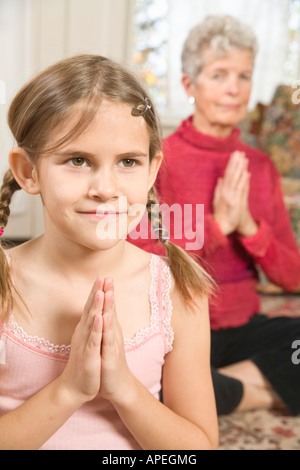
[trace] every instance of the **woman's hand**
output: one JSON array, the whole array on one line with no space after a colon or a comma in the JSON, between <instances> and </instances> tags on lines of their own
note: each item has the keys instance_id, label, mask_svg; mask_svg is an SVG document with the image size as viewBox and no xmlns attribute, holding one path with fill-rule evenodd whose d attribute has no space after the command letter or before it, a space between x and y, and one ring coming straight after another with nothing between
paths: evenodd
<instances>
[{"instance_id":1,"label":"woman's hand","mask_svg":"<svg viewBox=\"0 0 300 470\"><path fill-rule=\"evenodd\" d=\"M243 152L235 151L231 156L227 165L223 178L219 178L215 190L213 202L213 215L220 228L224 235L228 235L236 231L243 236L252 236L256 233L257 227L250 213L248 200L249 196L249 184L250 174L248 171L248 160Z\"/></svg>"},{"instance_id":2,"label":"woman's hand","mask_svg":"<svg viewBox=\"0 0 300 470\"><path fill-rule=\"evenodd\" d=\"M251 213L249 206L249 198L250 176L251 176L249 172L247 172L247 177L241 194L241 198L240 202L241 206L240 215L240 219L238 225L236 229L239 235L246 237L253 237L257 232L258 228L258 224L254 220Z\"/></svg>"},{"instance_id":3,"label":"woman's hand","mask_svg":"<svg viewBox=\"0 0 300 470\"><path fill-rule=\"evenodd\" d=\"M72 337L70 357L64 371L59 378L60 383L64 386L71 396L81 404L91 400L99 393L100 385L100 381L101 359L100 355L102 335L102 327L103 321L102 316L104 301L104 294L103 290L104 280L98 277L93 286L85 306L84 311Z\"/></svg>"}]
</instances>

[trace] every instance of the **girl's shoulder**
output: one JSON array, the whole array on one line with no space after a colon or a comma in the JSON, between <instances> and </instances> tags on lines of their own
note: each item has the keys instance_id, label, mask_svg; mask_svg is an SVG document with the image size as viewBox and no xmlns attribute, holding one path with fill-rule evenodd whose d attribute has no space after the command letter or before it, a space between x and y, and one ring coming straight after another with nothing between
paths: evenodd
<instances>
[{"instance_id":1,"label":"girl's shoulder","mask_svg":"<svg viewBox=\"0 0 300 470\"><path fill-rule=\"evenodd\" d=\"M156 260L156 262L160 267L167 264L166 258L145 250L136 245L126 241L127 255L126 259L130 261L131 266L133 267L135 271L139 271L141 273L145 271L149 270L149 266L151 266L151 262L155 262L152 260ZM129 261L126 261L127 266Z\"/></svg>"},{"instance_id":2,"label":"girl's shoulder","mask_svg":"<svg viewBox=\"0 0 300 470\"><path fill-rule=\"evenodd\" d=\"M194 299L195 303L195 308L190 308L187 304L176 285L169 263L168 258L163 256L147 252L134 245L131 245L132 252L137 256L140 265L141 271L147 272L150 266L151 277L157 278L158 284L162 284L164 291L168 293L171 299L172 305L173 317L185 318L185 313L190 316L198 312L207 311L208 298L204 295Z\"/></svg>"},{"instance_id":3,"label":"girl's shoulder","mask_svg":"<svg viewBox=\"0 0 300 470\"><path fill-rule=\"evenodd\" d=\"M168 262L168 258L163 256L146 251L134 245L130 244L130 250L133 256L131 258L133 263L136 262L136 268L141 274L143 273L150 272L151 277L154 277L158 279L158 281L162 280L165 284L167 281L170 290L174 285L173 277Z\"/></svg>"},{"instance_id":4,"label":"girl's shoulder","mask_svg":"<svg viewBox=\"0 0 300 470\"><path fill-rule=\"evenodd\" d=\"M5 252L7 256L7 258L12 259L20 260L24 258L27 254L29 252L30 252L34 251L35 239L32 239L15 245L15 244L11 245L9 242L5 248Z\"/></svg>"}]
</instances>

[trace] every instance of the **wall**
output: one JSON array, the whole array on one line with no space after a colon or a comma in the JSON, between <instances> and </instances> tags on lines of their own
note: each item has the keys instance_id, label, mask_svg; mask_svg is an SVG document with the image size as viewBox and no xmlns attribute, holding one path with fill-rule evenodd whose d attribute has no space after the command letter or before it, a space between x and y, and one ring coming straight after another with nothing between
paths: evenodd
<instances>
[{"instance_id":1,"label":"wall","mask_svg":"<svg viewBox=\"0 0 300 470\"><path fill-rule=\"evenodd\" d=\"M7 168L7 156L14 143L6 123L6 114L10 100L25 81L39 71L50 64L64 57L79 53L94 53L108 56L122 63L126 63L129 20L131 0L0 0L0 83L5 85L5 100L3 100L3 85L0 102L0 170L2 175ZM23 239L37 236L43 232L43 222L42 207L39 197L26 195L23 191L18 191L13 198L11 217L5 231L6 237L13 239Z\"/></svg>"}]
</instances>

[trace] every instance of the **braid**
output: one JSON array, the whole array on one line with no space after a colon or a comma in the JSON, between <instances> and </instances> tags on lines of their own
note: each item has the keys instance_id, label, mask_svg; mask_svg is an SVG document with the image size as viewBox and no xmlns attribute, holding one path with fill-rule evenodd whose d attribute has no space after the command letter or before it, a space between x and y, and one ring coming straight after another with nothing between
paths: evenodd
<instances>
[{"instance_id":1,"label":"braid","mask_svg":"<svg viewBox=\"0 0 300 470\"><path fill-rule=\"evenodd\" d=\"M1 242L0 245L0 297L1 315L0 317L1 321L6 319L13 306L13 289L14 289L10 273L10 267ZM14 177L10 169L5 174L3 180L3 184L0 190L0 227L3 229L7 224L10 211L9 206L13 195L15 191L21 189L19 185L14 178Z\"/></svg>"},{"instance_id":2,"label":"braid","mask_svg":"<svg viewBox=\"0 0 300 470\"><path fill-rule=\"evenodd\" d=\"M214 291L216 286L213 280L200 264L196 261L184 250L180 247L169 241L168 231L163 226L162 215L159 208L159 204L156 197L156 193L154 187L149 190L147 205L148 217L154 230L158 235L160 242L164 245L176 286L184 299L188 304L192 305L195 298L200 295L211 295Z\"/></svg>"},{"instance_id":3,"label":"braid","mask_svg":"<svg viewBox=\"0 0 300 470\"><path fill-rule=\"evenodd\" d=\"M147 204L148 217L155 232L157 233L159 240L162 244L166 244L166 239L168 239L168 232L163 226L162 214L161 213L156 195L156 192L154 186L149 190Z\"/></svg>"},{"instance_id":4,"label":"braid","mask_svg":"<svg viewBox=\"0 0 300 470\"><path fill-rule=\"evenodd\" d=\"M7 225L9 214L10 216L10 210L9 206L11 202L12 197L15 192L21 188L15 179L10 169L5 173L3 180L3 184L0 190L0 227L3 228Z\"/></svg>"}]
</instances>

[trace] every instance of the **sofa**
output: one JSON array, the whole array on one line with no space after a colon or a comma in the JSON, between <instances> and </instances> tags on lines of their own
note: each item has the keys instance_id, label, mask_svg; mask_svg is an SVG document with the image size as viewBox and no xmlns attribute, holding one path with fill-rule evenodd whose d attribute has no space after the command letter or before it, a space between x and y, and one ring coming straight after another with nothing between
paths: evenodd
<instances>
[{"instance_id":1,"label":"sofa","mask_svg":"<svg viewBox=\"0 0 300 470\"><path fill-rule=\"evenodd\" d=\"M280 85L276 90L270 104L266 105L259 103L256 106L247 116L240 126L241 130L241 137L243 141L254 147L258 148L268 154L274 163L282 178L282 186L284 198L290 217L292 226L300 249L300 103L300 90L284 85ZM261 282L258 289L265 293L283 293L283 291L269 282L261 272ZM300 293L300 286L295 293Z\"/></svg>"}]
</instances>

